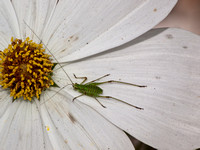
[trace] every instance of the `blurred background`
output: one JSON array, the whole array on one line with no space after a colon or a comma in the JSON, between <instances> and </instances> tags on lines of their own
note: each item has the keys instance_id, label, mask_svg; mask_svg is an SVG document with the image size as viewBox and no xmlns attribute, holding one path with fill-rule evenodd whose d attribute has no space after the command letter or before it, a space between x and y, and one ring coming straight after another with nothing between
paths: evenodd
<instances>
[{"instance_id":1,"label":"blurred background","mask_svg":"<svg viewBox=\"0 0 200 150\"><path fill-rule=\"evenodd\" d=\"M196 34L200 35L200 0L179 0L177 4L168 16L159 24L154 28L169 27L174 27L184 29L192 32ZM155 149L139 141L133 137L131 136L129 136L136 150L155 150ZM200 150L199 148L198 150Z\"/></svg>"},{"instance_id":2,"label":"blurred background","mask_svg":"<svg viewBox=\"0 0 200 150\"><path fill-rule=\"evenodd\" d=\"M165 20L164 20L158 25L155 27L175 27L184 29L200 35L200 0L179 0L177 4Z\"/></svg>"}]
</instances>

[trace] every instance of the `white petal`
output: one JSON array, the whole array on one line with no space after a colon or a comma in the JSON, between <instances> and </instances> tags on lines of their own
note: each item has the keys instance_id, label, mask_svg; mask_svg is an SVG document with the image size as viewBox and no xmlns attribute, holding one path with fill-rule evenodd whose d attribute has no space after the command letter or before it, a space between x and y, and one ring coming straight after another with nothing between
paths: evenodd
<instances>
[{"instance_id":1,"label":"white petal","mask_svg":"<svg viewBox=\"0 0 200 150\"><path fill-rule=\"evenodd\" d=\"M61 142L57 145L61 147L53 147L56 148L63 149L64 146L68 145L72 149L86 149L90 150L95 149L105 149L116 150L114 149L122 150L127 149L125 150L130 150L134 149L132 144L127 136L123 131L116 127L92 109L89 107L84 105L77 102L72 103L72 97L64 91L56 95L50 100L45 103L41 104L42 110L42 115L44 120L44 124L50 128L47 132L52 140L52 142ZM47 96L42 100L47 100L49 96Z\"/></svg>"},{"instance_id":2,"label":"white petal","mask_svg":"<svg viewBox=\"0 0 200 150\"><path fill-rule=\"evenodd\" d=\"M49 138L51 145L52 143L53 149L65 150L69 150L70 149L69 147L63 139L62 135L58 132L58 129L56 125L55 127L55 125L52 118L51 117L51 116L48 111L49 108L45 105L50 103L50 107L57 107L53 105L52 104L50 100L49 102L47 98L44 99L44 95L43 94L40 98L42 103L40 104L39 103L41 110L40 108L40 113L42 117L42 119L47 135ZM45 103L43 103L46 99L47 102ZM57 97L58 99L56 100L60 100L58 96ZM46 91L45 95L47 93ZM56 97L55 95L54 99ZM57 110L56 108L55 112ZM66 109L67 111L67 108Z\"/></svg>"},{"instance_id":3,"label":"white petal","mask_svg":"<svg viewBox=\"0 0 200 150\"><path fill-rule=\"evenodd\" d=\"M12 102L12 99L8 93L8 91L7 90L1 89L0 98L0 117L2 117L8 107Z\"/></svg>"},{"instance_id":4,"label":"white petal","mask_svg":"<svg viewBox=\"0 0 200 150\"><path fill-rule=\"evenodd\" d=\"M200 57L200 37L189 32L177 29L158 29L153 30L133 41L123 46L117 48L110 52L66 65L65 69L71 77L74 72L77 76L86 76L91 80L95 79L103 75L110 73L111 75L103 79L102 81L113 79L143 85L147 85L147 88L141 88L120 84L105 84L101 86L104 90L104 95L109 95L123 100L131 104L144 108L144 110L138 110L115 100L99 99L101 103L107 107L106 109L102 108L94 99L86 96L80 97L77 101L79 100L91 106L113 123L138 139L156 148L165 149L194 149L200 147L200 103L199 98L200 94L199 90L200 84L200 70L199 66L200 62L199 55ZM73 91L71 86L67 86L69 92L75 97L79 94ZM61 70L56 76L62 79L66 78ZM70 83L67 79L63 84ZM79 79L78 83L82 82Z\"/></svg>"},{"instance_id":5,"label":"white petal","mask_svg":"<svg viewBox=\"0 0 200 150\"><path fill-rule=\"evenodd\" d=\"M27 37L31 37L35 40L33 41L39 41L39 40L36 36L36 35L40 37L41 33L45 26L44 26L48 20L51 15L51 14L55 7L56 3L56 1L54 0L31 0L33 1L27 0L13 0L12 3L15 9L18 19L19 24L20 26L20 30L21 38L24 39Z\"/></svg>"},{"instance_id":6,"label":"white petal","mask_svg":"<svg viewBox=\"0 0 200 150\"><path fill-rule=\"evenodd\" d=\"M1 0L0 3L0 34L1 32L0 40L2 44L2 40L3 41L7 43L10 43L11 36L15 36L18 37L19 35L19 29L16 15L12 5L10 1L8 0Z\"/></svg>"},{"instance_id":7,"label":"white petal","mask_svg":"<svg viewBox=\"0 0 200 150\"><path fill-rule=\"evenodd\" d=\"M5 34L0 32L0 48L2 51L6 48L7 48L9 43L10 43L11 36L5 35Z\"/></svg>"},{"instance_id":8,"label":"white petal","mask_svg":"<svg viewBox=\"0 0 200 150\"><path fill-rule=\"evenodd\" d=\"M48 48L53 51L57 58L64 57L59 61L69 61L78 59L95 54L120 45L129 41L135 38L144 33L148 30L152 28L163 19L164 19L171 10L177 1L178 0L139 0L141 1L135 0L105 0L101 1L97 0L89 0L85 1L79 0L72 1L68 0L62 0L58 2L58 3L54 14L51 21L48 26L44 32L44 36L43 38L45 43L48 43Z\"/></svg>"},{"instance_id":9,"label":"white petal","mask_svg":"<svg viewBox=\"0 0 200 150\"><path fill-rule=\"evenodd\" d=\"M1 142L0 140L1 149L12 149L19 150L36 149L41 150L45 149L47 143L47 147L50 148L50 143L49 145L48 139L43 132L43 128L38 110L38 109L35 103L29 103L31 102L17 100L14 103L10 103L6 110L4 112L1 116L0 120L1 124L0 129L0 134ZM3 105L0 105L1 109ZM11 97L10 100L8 99L11 102Z\"/></svg>"}]
</instances>

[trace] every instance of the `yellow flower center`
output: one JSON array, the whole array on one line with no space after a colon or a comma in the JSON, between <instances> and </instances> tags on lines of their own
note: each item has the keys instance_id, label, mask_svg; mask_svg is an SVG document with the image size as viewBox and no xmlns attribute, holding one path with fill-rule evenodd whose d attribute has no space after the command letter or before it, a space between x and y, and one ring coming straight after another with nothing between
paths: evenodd
<instances>
[{"instance_id":1,"label":"yellow flower center","mask_svg":"<svg viewBox=\"0 0 200 150\"><path fill-rule=\"evenodd\" d=\"M9 87L10 91L10 95L11 97L12 95L14 100L18 98L23 97L25 101L27 99L31 101L33 97L37 97L37 99L39 99L41 92L50 87L50 85L54 84L53 80L51 79L53 63L51 63L50 59L51 55L45 54L44 55L45 50L42 44L37 44L28 38L24 41L20 39L13 39L13 36L11 39L11 44L9 44L7 48L0 52L0 84L4 89Z\"/></svg>"}]
</instances>

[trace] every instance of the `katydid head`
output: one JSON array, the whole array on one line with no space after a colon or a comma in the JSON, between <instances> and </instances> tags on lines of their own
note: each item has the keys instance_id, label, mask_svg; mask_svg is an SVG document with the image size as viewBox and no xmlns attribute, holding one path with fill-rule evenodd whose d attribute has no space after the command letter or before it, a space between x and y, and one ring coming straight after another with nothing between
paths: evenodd
<instances>
[{"instance_id":1,"label":"katydid head","mask_svg":"<svg viewBox=\"0 0 200 150\"><path fill-rule=\"evenodd\" d=\"M73 86L74 90L78 90L80 88L78 86L80 85L78 83L74 83L74 84L71 85Z\"/></svg>"}]
</instances>

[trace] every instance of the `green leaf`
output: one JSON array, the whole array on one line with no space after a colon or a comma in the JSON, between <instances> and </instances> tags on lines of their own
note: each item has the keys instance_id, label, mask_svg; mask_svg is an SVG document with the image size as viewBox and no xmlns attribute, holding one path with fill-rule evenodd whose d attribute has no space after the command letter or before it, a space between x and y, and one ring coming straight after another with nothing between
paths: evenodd
<instances>
[{"instance_id":1,"label":"green leaf","mask_svg":"<svg viewBox=\"0 0 200 150\"><path fill-rule=\"evenodd\" d=\"M58 63L53 63L53 65L51 69L53 70ZM52 71L49 75L49 76L53 76L53 72Z\"/></svg>"},{"instance_id":2,"label":"green leaf","mask_svg":"<svg viewBox=\"0 0 200 150\"><path fill-rule=\"evenodd\" d=\"M40 101L40 94L39 97L38 101Z\"/></svg>"},{"instance_id":3,"label":"green leaf","mask_svg":"<svg viewBox=\"0 0 200 150\"><path fill-rule=\"evenodd\" d=\"M58 63L53 63L52 70L53 70Z\"/></svg>"},{"instance_id":4,"label":"green leaf","mask_svg":"<svg viewBox=\"0 0 200 150\"><path fill-rule=\"evenodd\" d=\"M56 87L60 88L53 80L54 84L49 87Z\"/></svg>"},{"instance_id":5,"label":"green leaf","mask_svg":"<svg viewBox=\"0 0 200 150\"><path fill-rule=\"evenodd\" d=\"M16 99L15 100L13 96L12 99L12 104Z\"/></svg>"}]
</instances>

